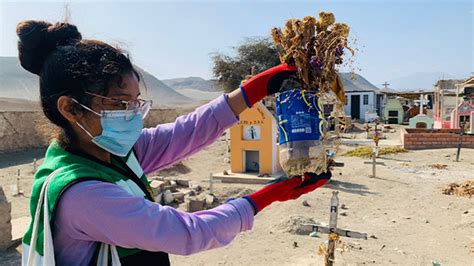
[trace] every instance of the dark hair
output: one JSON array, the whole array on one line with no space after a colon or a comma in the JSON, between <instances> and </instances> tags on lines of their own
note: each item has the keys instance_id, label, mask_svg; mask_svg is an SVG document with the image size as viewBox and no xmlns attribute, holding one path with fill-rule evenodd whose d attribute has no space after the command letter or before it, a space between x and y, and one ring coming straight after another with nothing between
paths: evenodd
<instances>
[{"instance_id":1,"label":"dark hair","mask_svg":"<svg viewBox=\"0 0 474 266\"><path fill-rule=\"evenodd\" d=\"M40 98L43 111L47 118L61 129L60 142L65 145L69 145L75 138L72 128L67 120L62 116L57 107L57 101L60 96L71 96L89 107L91 98L85 95L86 91L106 96L110 87L114 85L121 87L122 81L122 76L126 74L134 74L139 80L139 74L134 68L128 56L121 49L113 47L103 42L95 40L83 40L81 35L76 26L65 22L60 22L53 24L47 22L30 20L20 22L15 30L19 38L18 44L19 58L21 66L28 71L38 75L40 80Z\"/></svg>"}]
</instances>

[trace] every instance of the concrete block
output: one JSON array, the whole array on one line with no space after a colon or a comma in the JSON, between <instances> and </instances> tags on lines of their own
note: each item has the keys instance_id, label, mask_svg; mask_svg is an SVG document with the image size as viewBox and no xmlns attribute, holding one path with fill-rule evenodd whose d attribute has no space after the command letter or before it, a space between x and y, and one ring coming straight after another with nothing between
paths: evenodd
<instances>
[{"instance_id":1,"label":"concrete block","mask_svg":"<svg viewBox=\"0 0 474 266\"><path fill-rule=\"evenodd\" d=\"M177 185L187 187L189 187L189 180L177 179L179 180L176 180Z\"/></svg>"},{"instance_id":2,"label":"concrete block","mask_svg":"<svg viewBox=\"0 0 474 266\"><path fill-rule=\"evenodd\" d=\"M186 203L186 211L189 212L194 212L202 210L204 210L205 202L204 200L188 199L188 200Z\"/></svg>"},{"instance_id":3,"label":"concrete block","mask_svg":"<svg viewBox=\"0 0 474 266\"><path fill-rule=\"evenodd\" d=\"M162 192L165 185L165 182L157 180L153 180L150 184L150 185L152 189L153 193L155 196Z\"/></svg>"},{"instance_id":4,"label":"concrete block","mask_svg":"<svg viewBox=\"0 0 474 266\"><path fill-rule=\"evenodd\" d=\"M176 192L172 193L174 200L179 203L183 203L185 198L185 193L181 192Z\"/></svg>"}]
</instances>

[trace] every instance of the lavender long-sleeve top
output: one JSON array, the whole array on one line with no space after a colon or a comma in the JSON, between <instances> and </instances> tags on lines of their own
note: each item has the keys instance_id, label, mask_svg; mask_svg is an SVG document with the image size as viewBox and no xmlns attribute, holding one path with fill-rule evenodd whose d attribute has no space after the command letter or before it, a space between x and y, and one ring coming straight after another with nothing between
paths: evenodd
<instances>
[{"instance_id":1,"label":"lavender long-sleeve top","mask_svg":"<svg viewBox=\"0 0 474 266\"><path fill-rule=\"evenodd\" d=\"M152 251L163 251L173 254L186 255L226 245L240 232L250 230L253 225L253 211L246 199L236 199L210 210L188 213L155 203L140 197L134 196L115 184L97 181L85 181L74 185L64 193L58 205L57 214L54 224L54 233L53 238L57 264L62 265L87 265L93 257L97 241L128 248L136 248ZM221 96L191 113L180 117L174 122L143 130L141 135L134 147L139 161L145 173L151 173L185 158L212 143L229 127L238 121L227 103L225 96Z\"/></svg>"}]
</instances>

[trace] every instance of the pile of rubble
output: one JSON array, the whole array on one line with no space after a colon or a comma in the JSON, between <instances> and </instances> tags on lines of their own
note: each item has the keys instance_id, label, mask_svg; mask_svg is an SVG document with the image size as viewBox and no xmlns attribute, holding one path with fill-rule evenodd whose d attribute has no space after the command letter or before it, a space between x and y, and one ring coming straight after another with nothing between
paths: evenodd
<instances>
[{"instance_id":1,"label":"pile of rubble","mask_svg":"<svg viewBox=\"0 0 474 266\"><path fill-rule=\"evenodd\" d=\"M215 195L205 192L201 186L188 180L166 178L161 176L150 177L150 185L156 202L162 205L171 206L175 208L182 208L187 212L193 212L213 208L221 204Z\"/></svg>"},{"instance_id":2,"label":"pile of rubble","mask_svg":"<svg viewBox=\"0 0 474 266\"><path fill-rule=\"evenodd\" d=\"M474 180L468 180L461 184L453 183L449 184L441 190L443 194L460 196L471 197L474 195Z\"/></svg>"}]
</instances>

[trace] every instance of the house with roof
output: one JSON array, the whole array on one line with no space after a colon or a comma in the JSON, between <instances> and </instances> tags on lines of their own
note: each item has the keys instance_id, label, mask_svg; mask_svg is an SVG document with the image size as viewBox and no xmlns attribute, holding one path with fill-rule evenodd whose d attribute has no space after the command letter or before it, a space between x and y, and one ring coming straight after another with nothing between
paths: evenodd
<instances>
[{"instance_id":1,"label":"house with roof","mask_svg":"<svg viewBox=\"0 0 474 266\"><path fill-rule=\"evenodd\" d=\"M345 113L352 118L364 121L366 120L366 114L377 114L380 118L383 113L383 101L384 93L378 88L363 77L361 75L349 73L339 73L340 76L343 82L346 96L346 104L344 108Z\"/></svg>"}]
</instances>

